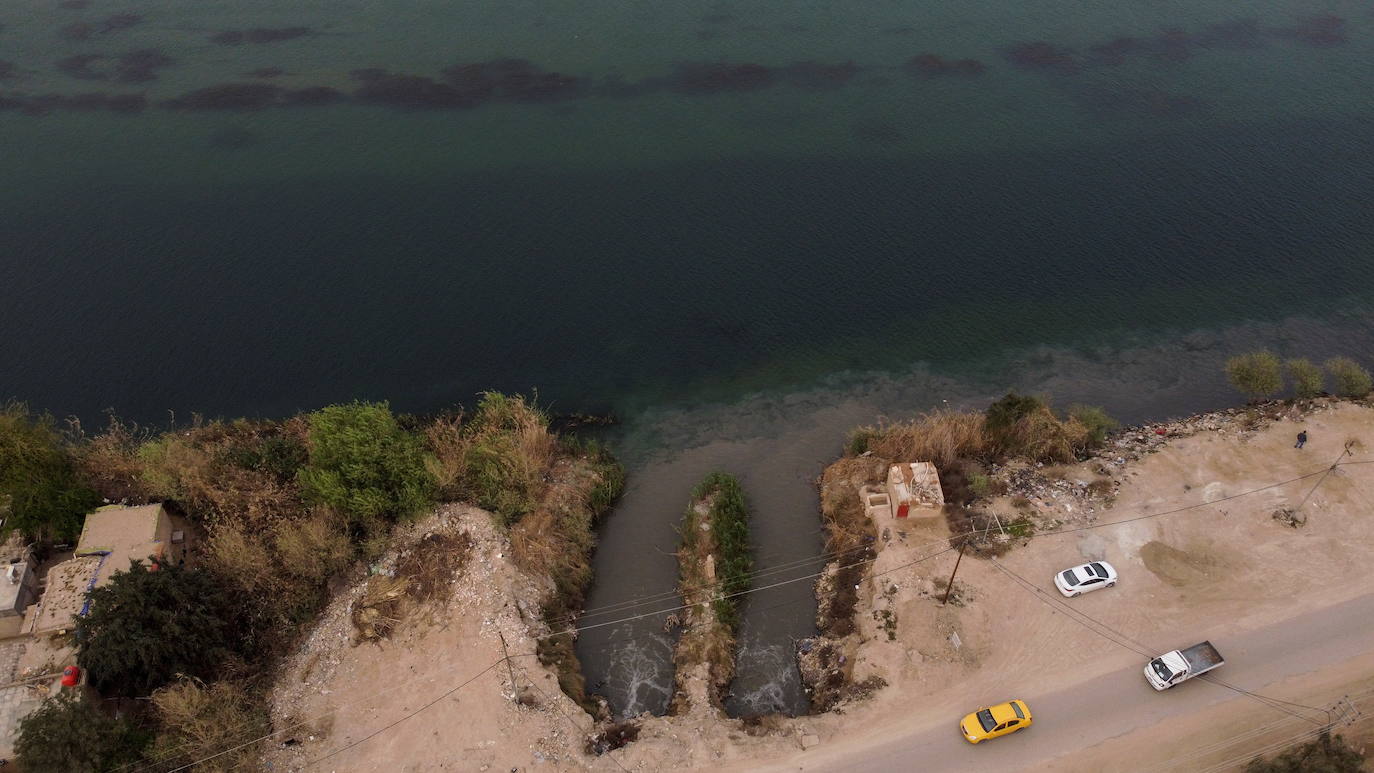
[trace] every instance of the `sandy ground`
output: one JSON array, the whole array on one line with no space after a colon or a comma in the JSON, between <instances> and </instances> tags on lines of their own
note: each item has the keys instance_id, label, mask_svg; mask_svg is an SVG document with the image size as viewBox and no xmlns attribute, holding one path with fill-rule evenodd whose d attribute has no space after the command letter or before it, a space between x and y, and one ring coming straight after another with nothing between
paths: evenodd
<instances>
[{"instance_id":1,"label":"sandy ground","mask_svg":"<svg viewBox=\"0 0 1374 773\"><path fill-rule=\"evenodd\" d=\"M947 534L942 520L906 524L884 544L858 613L865 639L854 664L854 677L881 676L889 687L832 715L782 720L764 737L748 736L739 721L704 717L645 719L639 742L598 758L581 751L590 719L557 691L556 681L528 657L516 661L542 691L531 706L516 705L505 667L482 670L500 658L499 629L515 654L534 651L528 628L538 584L514 571L504 557L504 541L479 511L453 507L438 518L476 538L479 556L456 581L453 600L430 621L407 622L389 643L349 647L348 593L340 595L278 689L277 724L326 715L274 740L273 769L297 770L330 753L311 770L653 770L693 768L807 770L888 769L899 759L931 771L976 769L1137 770L1194 752L1193 765L1210 765L1295 731L1291 717L1227 689L1196 681L1156 694L1139 673L1146 658L1089 630L1039 594L1026 589L988 559L964 557L956 586L957 605L940 606L935 583L947 578L955 559L949 552L921 562ZM1062 529L1101 526L1058 535L1041 534L1000 559L1005 569L1058 599L1051 582L1054 572L1090 559L1109 559L1122 575L1118 586L1067 601L1121 638L1160 652L1210 638L1229 660L1217 676L1240 687L1319 707L1374 687L1374 640L1359 616L1337 606L1358 603L1374 592L1374 464L1342 466L1328 476L1305 503L1306 525L1295 529L1271 517L1278 508L1296 506L1317 481L1316 477L1180 513L1104 525L1218 499L1328 468L1351 439L1353 460L1374 459L1374 409L1341 403L1245 432L1236 423L1175 440L1141 459L1110 468L1121 484L1111 509L1042 503L1039 522ZM1037 714L1032 730L976 748L963 743L953 726L967 711L1012 697L1024 698ZM1226 736L1255 730L1237 745L1208 749ZM1300 426L1312 437L1305 450L1291 447ZM1304 646L1321 639L1321 656L1304 657ZM1068 479L1093 477L1087 467L1064 471ZM889 640L883 610L895 619L895 639ZM1373 721L1352 728L1374 731Z\"/></svg>"}]
</instances>

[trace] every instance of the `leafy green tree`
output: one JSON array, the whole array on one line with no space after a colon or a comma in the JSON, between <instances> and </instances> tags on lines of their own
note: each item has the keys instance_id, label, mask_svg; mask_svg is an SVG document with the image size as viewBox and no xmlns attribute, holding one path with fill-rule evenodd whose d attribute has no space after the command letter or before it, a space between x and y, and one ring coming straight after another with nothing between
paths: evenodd
<instances>
[{"instance_id":1,"label":"leafy green tree","mask_svg":"<svg viewBox=\"0 0 1374 773\"><path fill-rule=\"evenodd\" d=\"M310 502L328 505L358 524L381 518L392 520L417 513L432 504L435 482L425 463L422 443L417 437L401 428L387 403L355 402L330 406L309 415L309 462L296 474L305 498Z\"/></svg>"},{"instance_id":2,"label":"leafy green tree","mask_svg":"<svg viewBox=\"0 0 1374 773\"><path fill-rule=\"evenodd\" d=\"M1246 773L1360 773L1363 769L1364 755L1349 747L1340 735L1332 736L1328 733L1322 733L1316 740L1289 750L1271 760L1254 760L1246 768Z\"/></svg>"},{"instance_id":3,"label":"leafy green tree","mask_svg":"<svg viewBox=\"0 0 1374 773\"><path fill-rule=\"evenodd\" d=\"M1227 376L1231 384L1251 400L1259 400L1277 393L1283 388L1282 367L1279 358L1271 352L1266 350L1236 356L1227 360L1225 367Z\"/></svg>"},{"instance_id":4,"label":"leafy green tree","mask_svg":"<svg viewBox=\"0 0 1374 773\"><path fill-rule=\"evenodd\" d=\"M109 583L91 591L89 613L77 618L78 664L89 672L91 684L105 696L144 697L173 680L178 674L210 680L235 656L250 638L241 636L238 603L233 586L205 570L163 565L154 571L142 562L134 562L128 571L115 573Z\"/></svg>"},{"instance_id":5,"label":"leafy green tree","mask_svg":"<svg viewBox=\"0 0 1374 773\"><path fill-rule=\"evenodd\" d=\"M1342 357L1337 357L1328 360L1325 364L1327 370L1332 375L1336 393L1343 397L1358 398L1366 396L1374 387L1374 382L1369 371L1350 358Z\"/></svg>"},{"instance_id":6,"label":"leafy green tree","mask_svg":"<svg viewBox=\"0 0 1374 773\"><path fill-rule=\"evenodd\" d=\"M1108 433L1120 426L1118 422L1107 414L1102 407L1082 404L1075 404L1069 407L1068 413L1071 418L1076 419L1088 429L1088 448L1096 448L1101 446L1104 442Z\"/></svg>"},{"instance_id":7,"label":"leafy green tree","mask_svg":"<svg viewBox=\"0 0 1374 773\"><path fill-rule=\"evenodd\" d=\"M25 404L11 402L0 406L0 515L5 519L0 534L17 530L30 539L57 541L72 541L79 535L85 513L99 505L100 499L93 491L79 482L50 415L31 415Z\"/></svg>"},{"instance_id":8,"label":"leafy green tree","mask_svg":"<svg viewBox=\"0 0 1374 773\"><path fill-rule=\"evenodd\" d=\"M1297 397L1303 399L1309 399L1321 395L1325 389L1325 377L1321 369L1306 358L1297 358L1286 361L1286 369L1294 385L1294 392Z\"/></svg>"},{"instance_id":9,"label":"leafy green tree","mask_svg":"<svg viewBox=\"0 0 1374 773\"><path fill-rule=\"evenodd\" d=\"M140 730L128 720L116 719L106 714L88 700L64 693L55 698L48 699L35 711L20 721L14 748L17 760L24 770L52 773L84 773L103 772L126 768L142 759L141 752L151 739L151 735Z\"/></svg>"}]
</instances>

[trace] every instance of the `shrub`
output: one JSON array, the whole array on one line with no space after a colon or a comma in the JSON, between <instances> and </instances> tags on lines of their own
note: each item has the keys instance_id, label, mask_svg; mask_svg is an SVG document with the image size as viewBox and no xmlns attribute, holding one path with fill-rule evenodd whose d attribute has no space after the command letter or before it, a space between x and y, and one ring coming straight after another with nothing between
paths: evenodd
<instances>
[{"instance_id":1,"label":"shrub","mask_svg":"<svg viewBox=\"0 0 1374 773\"><path fill-rule=\"evenodd\" d=\"M1325 388L1325 377L1321 369L1309 360L1304 358L1289 359L1285 365L1288 374L1293 383L1295 396L1301 399L1308 399L1316 397L1322 394Z\"/></svg>"},{"instance_id":2,"label":"shrub","mask_svg":"<svg viewBox=\"0 0 1374 773\"><path fill-rule=\"evenodd\" d=\"M130 504L143 504L152 500L144 484L143 464L137 455L145 434L136 426L126 425L112 415L106 430L98 435L88 438L82 435L82 440L74 449L76 471L82 481L93 489L105 500Z\"/></svg>"},{"instance_id":3,"label":"shrub","mask_svg":"<svg viewBox=\"0 0 1374 773\"><path fill-rule=\"evenodd\" d=\"M477 503L483 508L492 512L504 526L510 526L534 508L542 481L539 471L530 467L521 455L515 438L507 434L491 434L478 439L467 449L465 477Z\"/></svg>"},{"instance_id":4,"label":"shrub","mask_svg":"<svg viewBox=\"0 0 1374 773\"><path fill-rule=\"evenodd\" d=\"M1059 420L1043 399L1018 395L1012 392L990 406L987 411L986 430L988 446L1000 455L1019 456L1042 462L1071 462L1091 446L1091 431L1081 420L1072 417L1066 421ZM1105 414L1091 417L1096 421L1107 419Z\"/></svg>"},{"instance_id":5,"label":"shrub","mask_svg":"<svg viewBox=\"0 0 1374 773\"><path fill-rule=\"evenodd\" d=\"M1120 426L1118 422L1107 414L1102 407L1079 404L1075 404L1070 406L1068 413L1069 417L1078 421L1088 430L1088 449L1099 448L1104 443L1108 433Z\"/></svg>"},{"instance_id":6,"label":"shrub","mask_svg":"<svg viewBox=\"0 0 1374 773\"><path fill-rule=\"evenodd\" d=\"M1245 769L1246 773L1358 773L1363 770L1364 755L1347 745L1340 735L1332 736L1324 731L1316 740L1288 750L1271 760L1256 759L1250 762Z\"/></svg>"},{"instance_id":7,"label":"shrub","mask_svg":"<svg viewBox=\"0 0 1374 773\"><path fill-rule=\"evenodd\" d=\"M106 714L88 699L65 692L46 700L37 710L20 720L14 750L21 767L25 770L53 773L86 773L122 770L140 761L143 749L151 738L127 719L117 719Z\"/></svg>"},{"instance_id":8,"label":"shrub","mask_svg":"<svg viewBox=\"0 0 1374 773\"><path fill-rule=\"evenodd\" d=\"M464 431L461 413L441 415L423 429L427 452L426 464L436 483L436 494L442 501L453 501L463 497L463 481L466 470L466 454L471 442L470 434Z\"/></svg>"},{"instance_id":9,"label":"shrub","mask_svg":"<svg viewBox=\"0 0 1374 773\"><path fill-rule=\"evenodd\" d=\"M880 431L872 427L859 427L850 432L847 440L845 449L848 456L859 456L870 450L870 445L873 440L880 436Z\"/></svg>"},{"instance_id":10,"label":"shrub","mask_svg":"<svg viewBox=\"0 0 1374 773\"><path fill-rule=\"evenodd\" d=\"M352 549L344 525L325 511L318 511L304 519L278 521L272 532L277 564L287 573L312 583L321 584L347 565L352 557Z\"/></svg>"},{"instance_id":11,"label":"shrub","mask_svg":"<svg viewBox=\"0 0 1374 773\"><path fill-rule=\"evenodd\" d=\"M720 596L730 596L747 590L749 586L749 573L752 566L748 529L749 509L740 484L734 476L721 472L712 472L693 491L693 500L710 502L709 519L712 525L711 532L715 542L717 587ZM717 619L733 632L738 624L739 598L718 598L714 603ZM688 534L692 534L695 529L687 529ZM688 523L694 523L689 514Z\"/></svg>"},{"instance_id":12,"label":"shrub","mask_svg":"<svg viewBox=\"0 0 1374 773\"><path fill-rule=\"evenodd\" d=\"M204 570L165 566L152 571L141 562L134 562L128 571L117 572L108 584L91 591L89 614L77 618L78 663L89 672L92 685L106 696L145 697L180 674L201 678L212 678L248 643L241 637L234 589Z\"/></svg>"},{"instance_id":13,"label":"shrub","mask_svg":"<svg viewBox=\"0 0 1374 773\"><path fill-rule=\"evenodd\" d=\"M1037 397L1020 395L1010 391L1007 395L990 405L985 412L987 433L995 437L1012 431L1015 426L1024 419L1048 409L1045 402Z\"/></svg>"},{"instance_id":14,"label":"shrub","mask_svg":"<svg viewBox=\"0 0 1374 773\"><path fill-rule=\"evenodd\" d=\"M510 526L535 508L544 488L544 477L557 451L557 441L549 431L547 417L521 396L509 396L494 392L483 393L469 429L471 440L465 451L465 488L480 506L493 512L504 525Z\"/></svg>"},{"instance_id":15,"label":"shrub","mask_svg":"<svg viewBox=\"0 0 1374 773\"><path fill-rule=\"evenodd\" d=\"M357 525L375 518L390 520L411 516L430 505L435 481L426 466L422 445L417 438L400 427L387 403L355 402L330 406L309 415L309 462L296 474L306 501L330 506Z\"/></svg>"},{"instance_id":16,"label":"shrub","mask_svg":"<svg viewBox=\"0 0 1374 773\"><path fill-rule=\"evenodd\" d=\"M1275 394L1283 388L1282 370L1280 362L1277 356L1266 350L1236 356L1227 360L1225 368L1228 379L1235 388L1251 400L1258 400Z\"/></svg>"},{"instance_id":17,"label":"shrub","mask_svg":"<svg viewBox=\"0 0 1374 773\"><path fill-rule=\"evenodd\" d=\"M974 472L968 478L968 486L969 490L975 498L985 498L989 496L993 493L993 487L991 478L984 474Z\"/></svg>"},{"instance_id":18,"label":"shrub","mask_svg":"<svg viewBox=\"0 0 1374 773\"><path fill-rule=\"evenodd\" d=\"M207 685L194 679L182 679L153 693L151 701L161 731L147 754L159 769L190 765L201 759L194 769L200 773L226 773L251 767L253 759L260 750L260 742L244 744L246 740L262 734L270 725L266 710L244 687L234 682L222 681Z\"/></svg>"},{"instance_id":19,"label":"shrub","mask_svg":"<svg viewBox=\"0 0 1374 773\"><path fill-rule=\"evenodd\" d=\"M1338 357L1327 360L1325 364L1327 370L1332 376L1336 393L1342 397L1359 398L1366 396L1374 386L1374 382L1371 378L1371 374L1352 359L1344 357Z\"/></svg>"},{"instance_id":20,"label":"shrub","mask_svg":"<svg viewBox=\"0 0 1374 773\"><path fill-rule=\"evenodd\" d=\"M31 415L26 405L11 402L0 406L0 514L4 515L3 533L17 530L30 539L53 541L73 541L79 535L85 513L101 503L99 495L79 481L50 415Z\"/></svg>"}]
</instances>

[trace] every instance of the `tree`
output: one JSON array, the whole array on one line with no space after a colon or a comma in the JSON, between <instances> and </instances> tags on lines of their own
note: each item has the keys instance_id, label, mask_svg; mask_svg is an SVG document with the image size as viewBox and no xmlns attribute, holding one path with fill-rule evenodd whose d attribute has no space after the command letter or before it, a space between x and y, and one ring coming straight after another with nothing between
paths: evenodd
<instances>
[{"instance_id":1,"label":"tree","mask_svg":"<svg viewBox=\"0 0 1374 773\"><path fill-rule=\"evenodd\" d=\"M0 406L0 514L4 514L3 534L16 529L32 540L73 541L79 535L85 513L99 505L100 499L93 491L79 482L50 415L31 415L25 404L12 402Z\"/></svg>"},{"instance_id":2,"label":"tree","mask_svg":"<svg viewBox=\"0 0 1374 773\"><path fill-rule=\"evenodd\" d=\"M1341 736L1324 732L1316 740L1289 750L1271 760L1254 759L1246 768L1246 773L1359 773L1363 768L1364 755L1350 748Z\"/></svg>"},{"instance_id":3,"label":"tree","mask_svg":"<svg viewBox=\"0 0 1374 773\"><path fill-rule=\"evenodd\" d=\"M1286 368L1289 376L1293 382L1295 395L1302 399L1309 399L1321 395L1325 389L1325 377L1321 369L1306 358L1297 358L1286 361Z\"/></svg>"},{"instance_id":4,"label":"tree","mask_svg":"<svg viewBox=\"0 0 1374 773\"><path fill-rule=\"evenodd\" d=\"M126 768L141 760L141 752L150 740L149 734L141 731L127 720L114 718L102 712L88 700L64 693L55 698L48 699L35 711L20 721L14 748L18 761L23 769L51 773L88 773Z\"/></svg>"},{"instance_id":5,"label":"tree","mask_svg":"<svg viewBox=\"0 0 1374 773\"><path fill-rule=\"evenodd\" d=\"M1227 377L1233 386L1252 400L1258 400L1272 395L1280 391L1283 387L1281 363L1276 355L1266 350L1236 356L1228 359L1225 366Z\"/></svg>"},{"instance_id":6,"label":"tree","mask_svg":"<svg viewBox=\"0 0 1374 773\"><path fill-rule=\"evenodd\" d=\"M77 618L78 664L89 672L92 685L106 696L144 697L181 675L205 679L213 678L238 651L246 639L238 635L240 613L233 587L205 570L163 565L154 570L136 560L127 571L115 573L109 583L90 592L90 613Z\"/></svg>"},{"instance_id":7,"label":"tree","mask_svg":"<svg viewBox=\"0 0 1374 773\"><path fill-rule=\"evenodd\" d=\"M423 448L419 439L399 426L387 403L354 403L330 406L309 415L309 462L296 475L307 501L330 506L356 524L364 524L381 517L392 520L414 514L432 504L435 482L425 463Z\"/></svg>"},{"instance_id":8,"label":"tree","mask_svg":"<svg viewBox=\"0 0 1374 773\"><path fill-rule=\"evenodd\" d=\"M1353 360L1345 357L1336 357L1326 361L1325 366L1332 376L1336 393L1342 397L1359 398L1366 396L1374 387L1374 380L1369 372Z\"/></svg>"}]
</instances>

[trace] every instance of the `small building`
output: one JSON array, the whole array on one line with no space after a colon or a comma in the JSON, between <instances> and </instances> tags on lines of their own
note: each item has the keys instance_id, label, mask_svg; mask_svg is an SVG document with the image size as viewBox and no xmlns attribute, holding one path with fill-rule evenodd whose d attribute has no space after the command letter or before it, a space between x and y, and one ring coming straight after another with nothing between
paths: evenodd
<instances>
[{"instance_id":1,"label":"small building","mask_svg":"<svg viewBox=\"0 0 1374 773\"><path fill-rule=\"evenodd\" d=\"M910 517L931 517L941 515L944 499L937 470L932 462L911 462L891 465L888 472L886 491L893 517L900 519Z\"/></svg>"},{"instance_id":2,"label":"small building","mask_svg":"<svg viewBox=\"0 0 1374 773\"><path fill-rule=\"evenodd\" d=\"M32 603L37 592L37 581L34 569L33 551L17 531L12 531L0 547L0 612L0 618L18 617L24 614L24 610Z\"/></svg>"},{"instance_id":3,"label":"small building","mask_svg":"<svg viewBox=\"0 0 1374 773\"><path fill-rule=\"evenodd\" d=\"M88 591L106 584L115 573L127 570L134 561L161 563L180 563L185 556L184 532L177 528L170 513L160 503L136 507L106 506L88 514L73 558L55 565L48 570L44 589L31 625L25 627L32 633L42 633L70 628L78 615L85 614Z\"/></svg>"}]
</instances>

